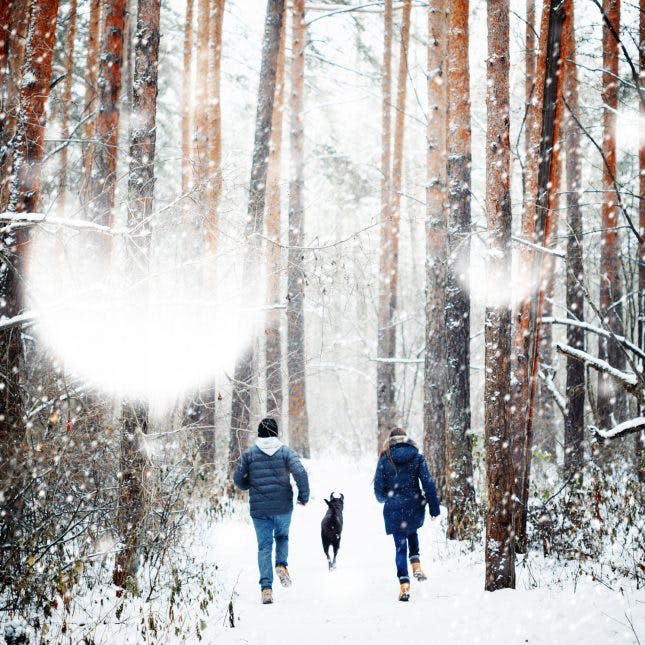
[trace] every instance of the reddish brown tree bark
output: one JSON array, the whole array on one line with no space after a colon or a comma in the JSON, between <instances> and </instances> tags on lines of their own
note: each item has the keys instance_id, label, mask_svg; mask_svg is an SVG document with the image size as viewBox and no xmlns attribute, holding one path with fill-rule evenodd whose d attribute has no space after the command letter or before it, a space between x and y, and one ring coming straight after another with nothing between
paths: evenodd
<instances>
[{"instance_id":1,"label":"reddish brown tree bark","mask_svg":"<svg viewBox=\"0 0 645 645\"><path fill-rule=\"evenodd\" d=\"M291 171L289 201L289 240L287 290L287 350L289 434L292 448L306 458L310 457L305 371L305 326L304 303L306 278L303 263L303 252L301 248L304 242L304 90L306 31L305 24L305 0L294 0L292 14L292 50L291 73L290 128Z\"/></svg>"},{"instance_id":2,"label":"reddish brown tree bark","mask_svg":"<svg viewBox=\"0 0 645 645\"><path fill-rule=\"evenodd\" d=\"M447 44L446 31L447 25L446 0L439 0L428 8L428 73L427 82L428 104L427 148L426 227L426 347L424 373L424 452L428 459L431 473L436 483L439 494L443 498L445 487L445 441L446 427L444 401L446 393L446 372L445 290L447 255L446 167L446 106L447 102L446 63Z\"/></svg>"},{"instance_id":3,"label":"reddish brown tree bark","mask_svg":"<svg viewBox=\"0 0 645 645\"><path fill-rule=\"evenodd\" d=\"M485 550L486 575L485 588L489 591L515 587L515 558L513 536L514 529L512 496L514 476L510 454L510 413L508 403L510 396L511 310L507 304L487 304L485 318L485 389L484 393L486 462L488 501ZM503 290L511 271L511 235L512 225L510 179L509 20L509 0L488 0L487 22L488 28L486 165L486 211L488 230L487 282L493 294Z\"/></svg>"},{"instance_id":4,"label":"reddish brown tree bark","mask_svg":"<svg viewBox=\"0 0 645 645\"><path fill-rule=\"evenodd\" d=\"M65 143L69 138L70 134L69 127L69 117L72 100L72 91L74 67L74 51L76 28L77 0L70 0L70 4L67 19L67 28L65 50L66 61L64 82L62 96L61 138ZM60 211L64 212L66 204L68 157L68 148L65 144L60 152L59 185L57 204Z\"/></svg>"},{"instance_id":5,"label":"reddish brown tree bark","mask_svg":"<svg viewBox=\"0 0 645 645\"><path fill-rule=\"evenodd\" d=\"M538 287L534 284L528 284L528 291L518 305L516 327L514 341L514 371L513 406L514 410L511 422L511 441L514 472L514 498L518 506L515 516L517 533L521 519L519 508L522 497L523 475L525 456L524 451L526 440L525 436L529 394L528 355L531 291ZM540 35L536 57L533 99L528 103L526 120L527 156L525 175L524 209L522 214L521 233L523 239L534 242L536 233L536 202L538 179L538 163L542 126L541 122L542 116L541 109L543 105L546 67L546 48L550 0L543 7L540 25ZM534 250L523 244L519 250L518 275L530 276L534 259ZM517 544L518 550L523 547Z\"/></svg>"},{"instance_id":6,"label":"reddish brown tree bark","mask_svg":"<svg viewBox=\"0 0 645 645\"><path fill-rule=\"evenodd\" d=\"M276 82L276 70L284 10L284 0L267 0L267 4L258 95L255 130L255 134L251 172L247 223L246 228L246 247L244 251L243 284L252 285L257 259L260 255L259 235L264 231L264 214L266 195L266 184ZM256 367L255 342L251 342L239 357L236 363L233 382L229 452L229 469L234 468L241 453L248 444L250 425L251 391Z\"/></svg>"},{"instance_id":7,"label":"reddish brown tree bark","mask_svg":"<svg viewBox=\"0 0 645 645\"><path fill-rule=\"evenodd\" d=\"M274 101L272 132L267 179L268 194L267 198L266 221L267 302L270 308L267 310L265 322L265 350L266 372L266 403L267 415L275 417L281 422L283 402L282 377L281 311L271 306L281 301L282 256L280 243L281 237L281 161L285 85L286 15L283 20L276 76L276 95Z\"/></svg>"},{"instance_id":8,"label":"reddish brown tree bark","mask_svg":"<svg viewBox=\"0 0 645 645\"><path fill-rule=\"evenodd\" d=\"M639 293L638 316L638 343L641 348L645 347L645 201L643 197L645 193L645 146L640 145L639 152L640 199L639 206L639 231L640 235L639 250ZM645 0L640 0L639 43L639 63L640 79L645 78ZM640 482L645 482L645 431L641 431L636 437L636 447ZM645 103L641 94L639 102L639 111L641 123L645 122ZM645 373L645 360L641 365L641 370ZM641 408L641 416L645 416L645 409Z\"/></svg>"},{"instance_id":9,"label":"reddish brown tree bark","mask_svg":"<svg viewBox=\"0 0 645 645\"><path fill-rule=\"evenodd\" d=\"M470 117L468 0L450 0L448 18L448 61L447 72L448 94L447 163L448 213L448 260L445 295L447 376L446 417L446 501L448 513L448 537L452 539L465 539L470 535L474 513L474 497L471 443L469 434L471 423L470 400L470 301L467 278L470 262L471 210L470 200L471 172L471 130Z\"/></svg>"},{"instance_id":10,"label":"reddish brown tree bark","mask_svg":"<svg viewBox=\"0 0 645 645\"><path fill-rule=\"evenodd\" d=\"M146 274L148 270L151 233L151 220L154 197L155 177L154 166L156 146L159 42L160 0L138 0L138 8L134 54L133 99L132 109L136 116L130 128L130 156L128 183L128 226L130 230L132 268L138 273Z\"/></svg>"},{"instance_id":11,"label":"reddish brown tree bark","mask_svg":"<svg viewBox=\"0 0 645 645\"><path fill-rule=\"evenodd\" d=\"M220 86L221 68L222 34L224 11L224 0L211 0L211 11L209 28L211 32L210 43L210 53L208 87L209 92L208 113L209 147L208 187L207 192L208 216L206 226L209 249L214 253L217 247L219 219L219 208L222 186L221 151L221 107Z\"/></svg>"},{"instance_id":12,"label":"reddish brown tree bark","mask_svg":"<svg viewBox=\"0 0 645 645\"><path fill-rule=\"evenodd\" d=\"M103 6L103 23L100 49L97 112L95 135L96 140L91 161L92 167L90 178L89 199L88 207L91 220L106 226L112 226L115 197L120 110L119 105L122 84L121 71L123 61L126 0L107 0ZM109 256L109 249L104 249L105 253Z\"/></svg>"},{"instance_id":13,"label":"reddish brown tree bark","mask_svg":"<svg viewBox=\"0 0 645 645\"><path fill-rule=\"evenodd\" d=\"M158 85L158 67L160 32L160 0L138 0L131 109L135 119L131 119L130 133L128 191L128 207L127 274L136 293L135 302L145 309L148 301L147 279L150 259L151 223L155 181L156 116ZM120 467L121 474L117 521L122 547L116 554L113 575L114 584L124 587L129 577L134 582L138 566L138 554L146 511L145 474L148 463L140 445L140 434L146 431L148 423L148 404L143 401L125 401L122 410L123 435L121 442Z\"/></svg>"},{"instance_id":14,"label":"reddish brown tree bark","mask_svg":"<svg viewBox=\"0 0 645 645\"><path fill-rule=\"evenodd\" d=\"M6 49L6 64L8 72L5 81L5 92L1 108L2 118L0 131L0 212L6 210L11 190L11 185L13 154L13 139L16 133L20 95L19 83L22 73L29 20L30 2L16 0L10 4L11 12L10 14L8 40L5 45Z\"/></svg>"},{"instance_id":15,"label":"reddish brown tree bark","mask_svg":"<svg viewBox=\"0 0 645 645\"><path fill-rule=\"evenodd\" d=\"M124 52L122 78L122 85L123 89L120 109L121 113L120 120L120 128L125 134L129 133L130 127L131 115L133 107L133 86L134 50L134 40L133 35L136 26L137 0L126 0L126 13L124 37ZM120 145L128 145L125 141Z\"/></svg>"},{"instance_id":16,"label":"reddish brown tree bark","mask_svg":"<svg viewBox=\"0 0 645 645\"><path fill-rule=\"evenodd\" d=\"M58 0L31 2L29 9L28 30L21 74L14 82L20 87L17 114L17 128L14 145L12 166L13 174L8 210L19 213L36 212L40 196L41 175L46 119L46 105L49 96L58 7ZM28 448L24 445L25 437L20 372L23 347L20 326L0 330L0 456L0 541L11 548L0 548L0 583L10 584L14 567L20 565L20 546L14 542L14 533L18 528L18 517L22 509L21 482L27 468ZM22 280L28 241L27 228L19 228L3 235L1 247L0 282L1 317L11 318L23 312Z\"/></svg>"},{"instance_id":17,"label":"reddish brown tree bark","mask_svg":"<svg viewBox=\"0 0 645 645\"><path fill-rule=\"evenodd\" d=\"M387 272L393 270L384 265L389 264L389 257L383 248L387 238L391 209L391 163L392 153L391 130L392 44L392 0L384 0L384 41L382 91L381 205L381 232L379 278L379 293L385 289L388 281ZM395 395L394 386L395 372L394 365L390 365L377 363L377 452L380 453L384 439L395 424L395 420L392 416ZM381 308L381 300L379 296L378 321L377 354L380 358L380 351L389 352L388 347L391 343L392 333L390 326L389 310L385 300Z\"/></svg>"},{"instance_id":18,"label":"reddish brown tree bark","mask_svg":"<svg viewBox=\"0 0 645 645\"><path fill-rule=\"evenodd\" d=\"M8 54L10 46L11 34L11 20L12 6L15 0L8 0L0 5L0 131L4 131L5 111L7 99L6 90L6 85L8 73ZM0 141L1 146L3 141Z\"/></svg>"},{"instance_id":19,"label":"reddish brown tree bark","mask_svg":"<svg viewBox=\"0 0 645 645\"><path fill-rule=\"evenodd\" d=\"M534 233L532 238L539 246L547 247L551 244L554 210L557 197L559 170L557 145L562 107L562 86L559 67L563 13L562 3L545 0L540 37L540 54L537 65L536 92L538 82L541 86L541 111L535 122L541 124L537 147L538 155L528 169L527 177L531 177L531 187L536 187L535 200L528 191L524 218L530 217ZM514 458L518 458L515 464L516 494L517 509L515 515L516 550L523 553L526 549L526 524L533 441L533 427L538 376L541 320L544 308L545 290L553 259L550 254L532 253L530 265L531 284L533 291L528 301L522 304L516 344L518 366L516 377L518 384L512 434ZM544 69L540 69L542 54L545 62Z\"/></svg>"},{"instance_id":20,"label":"reddish brown tree bark","mask_svg":"<svg viewBox=\"0 0 645 645\"><path fill-rule=\"evenodd\" d=\"M186 0L186 9L184 30L183 51L182 103L181 112L182 150L182 194L188 194L192 185L192 169L191 165L192 149L191 124L192 109L192 60L193 38L193 0Z\"/></svg>"},{"instance_id":21,"label":"reddish brown tree bark","mask_svg":"<svg viewBox=\"0 0 645 645\"><path fill-rule=\"evenodd\" d=\"M602 7L604 15L602 37L603 59L602 90L603 118L603 129L602 150L604 158L603 171L603 196L601 212L600 293L599 309L603 319L603 325L619 336L623 334L623 305L621 300L623 293L620 259L620 240L617 217L618 211L618 197L615 190L616 166L616 113L618 106L619 82L619 43L612 33L608 21L617 34L620 29L620 0L603 0ZM597 406L599 429L607 430L624 420L625 397L623 391L605 374L599 374L598 381ZM619 344L608 338L599 337L599 358L606 360L616 369L625 370L625 354ZM608 456L606 445L603 458Z\"/></svg>"},{"instance_id":22,"label":"reddish brown tree bark","mask_svg":"<svg viewBox=\"0 0 645 645\"><path fill-rule=\"evenodd\" d=\"M534 94L536 69L536 26L535 22L536 16L535 0L526 0L525 50L525 137L524 141L525 145L525 164L527 164L530 155L531 139L530 134L533 130L533 124L532 119L534 115L534 111L529 108L532 101L536 98ZM523 181L524 197L526 193L525 181Z\"/></svg>"},{"instance_id":23,"label":"reddish brown tree bark","mask_svg":"<svg viewBox=\"0 0 645 645\"><path fill-rule=\"evenodd\" d=\"M400 51L397 84L397 95L391 167L389 175L389 193L387 197L387 214L382 223L380 249L377 353L378 359L393 359L396 354L396 315L397 301L401 190L405 117L405 104L407 89L407 54L410 30L411 0L404 0L400 38ZM380 361L377 364L377 409L378 443L379 449L392 429L397 425L396 392L396 364L392 362Z\"/></svg>"},{"instance_id":24,"label":"reddish brown tree bark","mask_svg":"<svg viewBox=\"0 0 645 645\"><path fill-rule=\"evenodd\" d=\"M82 165L80 187L82 199L86 200L89 196L90 180L94 150L93 140L96 129L96 116L91 115L96 109L98 93L97 79L98 75L98 54L100 43L100 28L101 0L90 0L90 10L87 45L85 89L83 118L87 118L83 131Z\"/></svg>"},{"instance_id":25,"label":"reddish brown tree bark","mask_svg":"<svg viewBox=\"0 0 645 645\"><path fill-rule=\"evenodd\" d=\"M209 48L210 26L210 0L198 0L196 60L196 80L195 95L193 151L195 186L200 196L198 200L202 210L200 216L205 219L206 197L206 192L208 177L209 151L209 113L208 104L210 88L208 83L209 79ZM206 230L203 221L200 230Z\"/></svg>"},{"instance_id":26,"label":"reddish brown tree bark","mask_svg":"<svg viewBox=\"0 0 645 645\"><path fill-rule=\"evenodd\" d=\"M567 216L567 251L566 302L567 310L579 320L584 322L583 257L583 237L582 214L580 205L581 167L579 144L580 133L578 123L580 113L579 106L576 61L574 6L573 0L565 0L562 40L562 59L564 114L564 126L563 139L566 156L566 170L567 190L566 194ZM564 440L564 468L566 477L580 476L584 460L583 448L584 432L585 364L567 356L566 377L567 408L565 417ZM585 343L584 332L580 327L567 326L567 345L584 350Z\"/></svg>"}]
</instances>

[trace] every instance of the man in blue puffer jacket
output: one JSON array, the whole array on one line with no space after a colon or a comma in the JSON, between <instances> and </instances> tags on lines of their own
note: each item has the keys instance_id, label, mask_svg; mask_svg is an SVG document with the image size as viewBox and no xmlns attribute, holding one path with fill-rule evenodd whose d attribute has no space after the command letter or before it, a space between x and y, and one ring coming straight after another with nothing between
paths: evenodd
<instances>
[{"instance_id":1,"label":"man in blue puffer jacket","mask_svg":"<svg viewBox=\"0 0 645 645\"><path fill-rule=\"evenodd\" d=\"M272 568L272 554L274 538L276 543L275 571L282 585L286 587L291 585L291 579L287 567L289 529L293 507L293 491L290 480L290 474L294 477L298 490L297 502L303 506L309 501L309 486L307 473L296 453L278 439L278 424L273 418L264 418L258 426L258 438L256 444L243 453L233 476L235 485L242 490L250 490L250 514L254 524L258 545L258 559L262 604L269 604L273 602L272 591L273 573Z\"/></svg>"},{"instance_id":2,"label":"man in blue puffer jacket","mask_svg":"<svg viewBox=\"0 0 645 645\"><path fill-rule=\"evenodd\" d=\"M433 519L441 513L435 485L430 473L425 459L415 444L401 428L395 428L391 433L382 450L377 466L374 481L374 490L377 501L384 504L383 511L386 533L393 535L396 551L396 567L400 585L399 600L405 601L409 600L410 586L407 563L407 554L409 546L409 557L414 577L420 581L428 579L421 568L417 530L423 525L426 507L428 506L430 515Z\"/></svg>"}]
</instances>

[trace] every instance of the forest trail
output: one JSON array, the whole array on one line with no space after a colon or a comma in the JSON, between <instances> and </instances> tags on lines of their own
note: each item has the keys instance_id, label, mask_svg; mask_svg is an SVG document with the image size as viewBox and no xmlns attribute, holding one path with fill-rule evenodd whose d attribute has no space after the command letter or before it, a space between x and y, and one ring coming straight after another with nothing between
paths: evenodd
<instances>
[{"instance_id":1,"label":"forest trail","mask_svg":"<svg viewBox=\"0 0 645 645\"><path fill-rule=\"evenodd\" d=\"M294 583L290 589L284 589L274 580L274 605L260 605L255 535L249 518L227 519L213 526L212 539L206 550L217 563L224 588L233 595L235 628L222 625L228 619L213 616L204 634L205 643L263 645L361 643L428 642L451 645L480 643L529 644L637 643L626 615L641 636L645 627L645 593L619 595L592 581L579 577L576 592L567 572L560 564L558 571L536 554L531 557L531 568L518 566L518 589L490 593L483 590L483 556L481 548L471 552L445 540L444 526L428 519L420 531L421 559L430 580L423 583L412 582L412 596L409 604L397 602L398 582L395 576L393 543L384 532L381 507L372 494L373 465L367 462L307 461L312 493L309 505L295 508L291 525L289 567ZM329 573L321 545L319 524L327 508L323 500L333 491L345 494L345 524L336 571ZM527 589L531 575L539 582L539 588ZM561 575L568 579L561 584L556 581Z\"/></svg>"}]
</instances>

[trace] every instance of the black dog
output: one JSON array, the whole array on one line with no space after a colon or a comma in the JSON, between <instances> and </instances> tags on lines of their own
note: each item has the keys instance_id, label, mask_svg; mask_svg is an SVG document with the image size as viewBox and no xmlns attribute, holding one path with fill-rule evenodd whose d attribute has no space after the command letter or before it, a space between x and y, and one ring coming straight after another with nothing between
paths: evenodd
<instances>
[{"instance_id":1,"label":"black dog","mask_svg":"<svg viewBox=\"0 0 645 645\"><path fill-rule=\"evenodd\" d=\"M334 492L332 492L329 501L325 499L328 509L321 523L321 534L323 549L328 560L329 570L333 570L336 565L336 557L339 549L343 523L344 495L341 493L339 497L334 497ZM329 557L329 546L333 547L333 560Z\"/></svg>"}]
</instances>

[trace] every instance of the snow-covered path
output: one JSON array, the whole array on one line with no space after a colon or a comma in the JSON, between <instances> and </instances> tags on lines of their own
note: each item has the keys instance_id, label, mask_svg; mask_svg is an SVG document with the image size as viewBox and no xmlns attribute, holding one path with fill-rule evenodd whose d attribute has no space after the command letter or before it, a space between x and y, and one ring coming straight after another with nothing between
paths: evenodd
<instances>
[{"instance_id":1,"label":"snow-covered path","mask_svg":"<svg viewBox=\"0 0 645 645\"><path fill-rule=\"evenodd\" d=\"M372 465L343 462L313 462L307 463L313 495L308 506L295 508L291 527L289 568L295 584L287 590L274 581L274 605L260 605L254 530L249 519L229 519L215 525L207 552L218 564L221 580L228 594L233 593L235 628L225 627L221 621L210 621L202 642L224 644L315 644L421 642L460 644L485 643L516 644L637 643L630 619L641 638L645 630L645 595L642 591L619 594L587 579L578 579L575 594L572 582L556 583L552 565L535 556L530 568L518 569L518 591L483 592L483 564L480 550L463 554L458 545L447 543L440 523L427 521L420 533L422 563L430 579L425 583L413 583L410 603L398 603L392 539L384 533L381 509L372 496ZM345 524L336 572L329 573L320 542L320 521L326 509L323 499L332 491L345 493ZM539 588L528 589L528 580L531 575L537 579Z\"/></svg>"}]
</instances>

